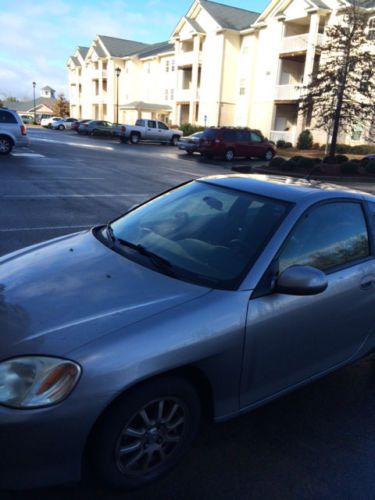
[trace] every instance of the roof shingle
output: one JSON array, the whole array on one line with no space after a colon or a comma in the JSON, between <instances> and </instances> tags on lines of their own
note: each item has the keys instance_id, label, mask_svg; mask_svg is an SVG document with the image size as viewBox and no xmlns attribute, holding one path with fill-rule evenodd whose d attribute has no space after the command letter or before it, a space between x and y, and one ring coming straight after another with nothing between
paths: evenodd
<instances>
[{"instance_id":1,"label":"roof shingle","mask_svg":"<svg viewBox=\"0 0 375 500\"><path fill-rule=\"evenodd\" d=\"M127 40L106 36L100 35L98 37L101 41L104 46L112 57L125 57L136 53L144 48L148 48L148 44Z\"/></svg>"},{"instance_id":2,"label":"roof shingle","mask_svg":"<svg viewBox=\"0 0 375 500\"><path fill-rule=\"evenodd\" d=\"M249 27L256 21L260 14L258 13L235 7L228 6L207 0L199 0L202 6L215 20L222 28L237 30L241 30Z\"/></svg>"}]
</instances>

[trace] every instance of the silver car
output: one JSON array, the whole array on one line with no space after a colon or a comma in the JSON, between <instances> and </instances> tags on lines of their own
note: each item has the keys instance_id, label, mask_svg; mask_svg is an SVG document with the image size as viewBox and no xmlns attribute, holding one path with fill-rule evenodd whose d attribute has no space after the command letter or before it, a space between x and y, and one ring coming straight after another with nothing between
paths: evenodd
<instances>
[{"instance_id":1,"label":"silver car","mask_svg":"<svg viewBox=\"0 0 375 500\"><path fill-rule=\"evenodd\" d=\"M106 226L52 240L6 255L0 259L0 396L1 488L20 488L79 479L85 462L95 469L96 476L116 488L136 488L152 481L169 471L188 450L205 416L219 422L246 412L372 352L375 345L375 197L333 186L293 179L235 175L211 177L184 184L136 208Z\"/></svg>"},{"instance_id":2,"label":"silver car","mask_svg":"<svg viewBox=\"0 0 375 500\"><path fill-rule=\"evenodd\" d=\"M29 145L29 141L26 128L18 113L9 109L0 107L0 155L6 155L12 152L13 147L23 147Z\"/></svg>"}]
</instances>

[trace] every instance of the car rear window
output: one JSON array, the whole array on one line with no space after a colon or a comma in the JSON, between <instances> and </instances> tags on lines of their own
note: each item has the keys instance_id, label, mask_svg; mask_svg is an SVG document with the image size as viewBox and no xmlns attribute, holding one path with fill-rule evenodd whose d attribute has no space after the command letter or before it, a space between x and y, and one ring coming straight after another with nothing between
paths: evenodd
<instances>
[{"instance_id":1,"label":"car rear window","mask_svg":"<svg viewBox=\"0 0 375 500\"><path fill-rule=\"evenodd\" d=\"M203 138L208 139L215 139L217 137L218 131L216 130L205 130L203 134Z\"/></svg>"},{"instance_id":2,"label":"car rear window","mask_svg":"<svg viewBox=\"0 0 375 500\"><path fill-rule=\"evenodd\" d=\"M1 110L0 113L0 123L17 123L17 121L13 114L12 114L9 112Z\"/></svg>"}]
</instances>

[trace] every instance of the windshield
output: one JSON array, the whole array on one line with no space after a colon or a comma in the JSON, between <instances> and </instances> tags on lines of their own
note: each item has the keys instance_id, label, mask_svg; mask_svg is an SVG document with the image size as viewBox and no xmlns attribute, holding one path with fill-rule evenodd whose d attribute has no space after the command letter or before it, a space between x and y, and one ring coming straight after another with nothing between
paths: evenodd
<instances>
[{"instance_id":1,"label":"windshield","mask_svg":"<svg viewBox=\"0 0 375 500\"><path fill-rule=\"evenodd\" d=\"M194 181L167 193L132 211L111 224L111 230L114 238L127 244L127 255L143 265L154 267L155 262L145 256L146 251L165 260L176 278L215 288L232 289L237 287L262 250L265 244L284 218L288 210L288 205L280 201L262 197L249 193L221 187L205 182ZM133 252L136 246L142 249L142 253Z\"/></svg>"}]
</instances>

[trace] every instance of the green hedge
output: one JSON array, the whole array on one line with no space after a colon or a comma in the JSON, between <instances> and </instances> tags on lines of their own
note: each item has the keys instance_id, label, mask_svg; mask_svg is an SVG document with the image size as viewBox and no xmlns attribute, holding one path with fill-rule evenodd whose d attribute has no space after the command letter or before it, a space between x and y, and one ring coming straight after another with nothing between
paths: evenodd
<instances>
[{"instance_id":1,"label":"green hedge","mask_svg":"<svg viewBox=\"0 0 375 500\"><path fill-rule=\"evenodd\" d=\"M340 167L340 172L344 174L357 174L359 169L360 163L360 162L356 160L352 160L341 164Z\"/></svg>"},{"instance_id":2,"label":"green hedge","mask_svg":"<svg viewBox=\"0 0 375 500\"><path fill-rule=\"evenodd\" d=\"M302 131L298 138L297 147L298 149L305 150L312 149L313 143L313 137L310 131L311 130L305 129L307 130Z\"/></svg>"},{"instance_id":3,"label":"green hedge","mask_svg":"<svg viewBox=\"0 0 375 500\"><path fill-rule=\"evenodd\" d=\"M363 144L359 145L351 146L344 144L337 144L336 151L336 153L349 153L362 155L375 154L375 145L371 145ZM326 146L322 145L320 149L324 151Z\"/></svg>"},{"instance_id":4,"label":"green hedge","mask_svg":"<svg viewBox=\"0 0 375 500\"><path fill-rule=\"evenodd\" d=\"M293 146L291 142L289 142L282 140L278 140L276 144L276 147L280 149L285 149L292 148Z\"/></svg>"},{"instance_id":5,"label":"green hedge","mask_svg":"<svg viewBox=\"0 0 375 500\"><path fill-rule=\"evenodd\" d=\"M186 123L181 125L180 124L179 129L184 132L183 133L184 136L189 136L197 132L205 130L205 127L198 126L194 126L189 123Z\"/></svg>"}]
</instances>

